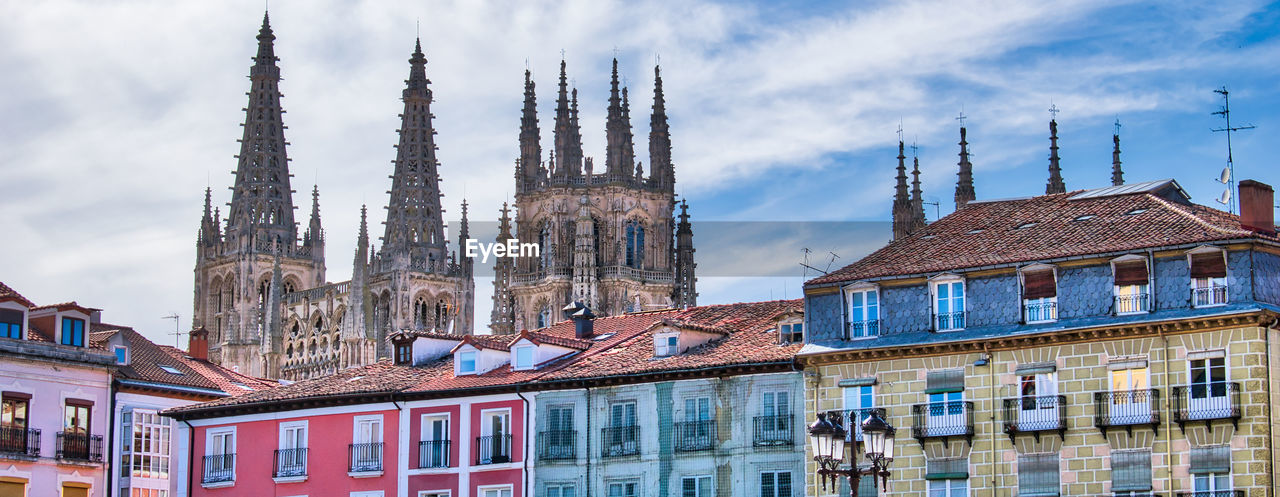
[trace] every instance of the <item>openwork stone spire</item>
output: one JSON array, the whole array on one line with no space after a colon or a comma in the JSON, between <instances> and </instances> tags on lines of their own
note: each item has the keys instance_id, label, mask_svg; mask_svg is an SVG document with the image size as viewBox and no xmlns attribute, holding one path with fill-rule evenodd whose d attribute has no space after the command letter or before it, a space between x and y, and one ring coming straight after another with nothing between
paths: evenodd
<instances>
[{"instance_id":1,"label":"openwork stone spire","mask_svg":"<svg viewBox=\"0 0 1280 497\"><path fill-rule=\"evenodd\" d=\"M630 133L630 126L626 119L622 102L622 91L620 87L618 72L618 62L615 57L612 62L611 84L606 126L606 170L610 181L619 181L628 176L632 165L627 159L627 137Z\"/></svg>"},{"instance_id":2,"label":"openwork stone spire","mask_svg":"<svg viewBox=\"0 0 1280 497\"><path fill-rule=\"evenodd\" d=\"M250 238L242 245L252 251L264 251L278 239L289 250L297 240L297 228L294 221L294 209L282 119L281 96L279 89L280 73L273 47L274 35L270 27L268 18L265 14L258 36L258 49L250 74L251 85L245 119L229 214L232 235Z\"/></svg>"},{"instance_id":3,"label":"openwork stone spire","mask_svg":"<svg viewBox=\"0 0 1280 497\"><path fill-rule=\"evenodd\" d=\"M962 125L960 129L960 157L959 164L958 179L954 197L956 209L960 209L969 202L976 199L973 177L973 168L969 155L967 137L967 129Z\"/></svg>"},{"instance_id":4,"label":"openwork stone spire","mask_svg":"<svg viewBox=\"0 0 1280 497\"><path fill-rule=\"evenodd\" d=\"M905 163L904 143L899 141L899 149L894 200L892 210L893 236L894 240L904 238L909 234L913 215L911 201L908 195L908 187Z\"/></svg>"},{"instance_id":5,"label":"openwork stone spire","mask_svg":"<svg viewBox=\"0 0 1280 497\"><path fill-rule=\"evenodd\" d=\"M1120 152L1120 139L1119 132L1120 124L1118 119L1115 124L1115 132L1113 135L1113 146L1112 181L1112 186L1119 186L1124 184L1123 173L1121 165Z\"/></svg>"},{"instance_id":6,"label":"openwork stone spire","mask_svg":"<svg viewBox=\"0 0 1280 497\"><path fill-rule=\"evenodd\" d=\"M580 134L576 125L576 90L573 107L570 103L566 66L566 62L562 59L560 71L555 123L554 138L555 146L552 164L552 174L560 182L568 182L581 173L582 154Z\"/></svg>"},{"instance_id":7,"label":"openwork stone spire","mask_svg":"<svg viewBox=\"0 0 1280 497\"><path fill-rule=\"evenodd\" d=\"M521 120L519 172L517 178L517 192L522 193L536 188L538 171L541 161L540 133L537 116L535 83L532 79L531 71L525 70L524 101Z\"/></svg>"},{"instance_id":8,"label":"openwork stone spire","mask_svg":"<svg viewBox=\"0 0 1280 497\"><path fill-rule=\"evenodd\" d=\"M491 332L496 335L508 335L514 333L514 319L515 303L510 287L511 282L514 272L514 259L509 257L496 258L493 301L490 324ZM507 241L513 238L509 205L504 201L499 222L499 230L495 241L501 245L505 245Z\"/></svg>"},{"instance_id":9,"label":"openwork stone spire","mask_svg":"<svg viewBox=\"0 0 1280 497\"><path fill-rule=\"evenodd\" d=\"M1051 142L1049 164L1049 177L1046 189L1046 194L1050 194L1065 193L1066 189L1063 179L1061 175L1060 160L1058 152L1059 148L1057 144L1058 139L1056 119L1050 121Z\"/></svg>"},{"instance_id":10,"label":"openwork stone spire","mask_svg":"<svg viewBox=\"0 0 1280 497\"><path fill-rule=\"evenodd\" d=\"M324 244L324 235L321 222L318 185L314 185L312 194L313 203L308 228L304 236L304 245L310 246L314 248Z\"/></svg>"},{"instance_id":11,"label":"openwork stone spire","mask_svg":"<svg viewBox=\"0 0 1280 497\"><path fill-rule=\"evenodd\" d=\"M682 199L680 203L680 212L675 236L676 240L675 265L676 273L676 285L674 289L673 302L678 308L686 308L696 306L696 298L698 294L696 290L696 264L694 260L695 249L692 240L693 236L687 202Z\"/></svg>"},{"instance_id":12,"label":"openwork stone spire","mask_svg":"<svg viewBox=\"0 0 1280 497\"><path fill-rule=\"evenodd\" d=\"M622 164L627 173L634 167L635 172L634 179L637 184L643 179L643 171L641 165L635 161L634 144L634 139L630 123L630 119L628 93L628 88L622 87L622 114L625 125L625 132L623 136Z\"/></svg>"},{"instance_id":13,"label":"openwork stone spire","mask_svg":"<svg viewBox=\"0 0 1280 497\"><path fill-rule=\"evenodd\" d=\"M430 106L433 97L425 73L426 59L418 42L410 59L411 69L407 85L401 94L404 104L395 164L382 249L382 254L389 257L393 266L402 266L407 263L436 272L446 272L446 241L444 237L439 185L438 166Z\"/></svg>"},{"instance_id":14,"label":"openwork stone spire","mask_svg":"<svg viewBox=\"0 0 1280 497\"><path fill-rule=\"evenodd\" d=\"M911 212L912 212L910 227L912 232L924 227L926 223L923 207L923 201L920 177L920 170L918 156L913 157Z\"/></svg>"},{"instance_id":15,"label":"openwork stone spire","mask_svg":"<svg viewBox=\"0 0 1280 497\"><path fill-rule=\"evenodd\" d=\"M668 120L665 109L665 100L659 66L655 65L654 70L655 79L654 96L651 118L651 129L649 138L650 158L650 181L653 186L661 191L674 192L674 171L671 155L671 144Z\"/></svg>"}]
</instances>

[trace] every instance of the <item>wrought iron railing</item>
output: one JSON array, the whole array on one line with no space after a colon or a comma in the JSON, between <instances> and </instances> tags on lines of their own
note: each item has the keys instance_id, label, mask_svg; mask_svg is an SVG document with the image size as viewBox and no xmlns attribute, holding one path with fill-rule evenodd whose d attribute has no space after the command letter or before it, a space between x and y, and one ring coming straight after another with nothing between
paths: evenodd
<instances>
[{"instance_id":1,"label":"wrought iron railing","mask_svg":"<svg viewBox=\"0 0 1280 497\"><path fill-rule=\"evenodd\" d=\"M419 468L446 468L450 466L450 440L425 440L419 442L418 446L419 450Z\"/></svg>"},{"instance_id":2,"label":"wrought iron railing","mask_svg":"<svg viewBox=\"0 0 1280 497\"><path fill-rule=\"evenodd\" d=\"M1228 300L1228 294L1227 287L1222 285L1209 286L1209 287L1191 289L1193 306L1197 307L1226 304Z\"/></svg>"},{"instance_id":3,"label":"wrought iron railing","mask_svg":"<svg viewBox=\"0 0 1280 497\"><path fill-rule=\"evenodd\" d=\"M629 426L609 427L602 428L601 442L602 457L614 457L634 455L639 454L639 439L640 427L636 425L627 425Z\"/></svg>"},{"instance_id":4,"label":"wrought iron railing","mask_svg":"<svg viewBox=\"0 0 1280 497\"><path fill-rule=\"evenodd\" d=\"M278 449L274 451L274 463L273 478L300 477L307 475L307 448L292 448L288 449Z\"/></svg>"},{"instance_id":5,"label":"wrought iron railing","mask_svg":"<svg viewBox=\"0 0 1280 497\"><path fill-rule=\"evenodd\" d=\"M1064 432L1066 428L1066 409L1067 401L1065 395L1055 395L1051 396L1030 396L1004 399L1004 431L1011 436L1020 433L1036 433L1044 431L1055 431Z\"/></svg>"},{"instance_id":6,"label":"wrought iron railing","mask_svg":"<svg viewBox=\"0 0 1280 497\"><path fill-rule=\"evenodd\" d=\"M1127 314L1134 313L1149 312L1149 295L1145 293L1134 295L1118 295L1114 297L1114 306L1116 314Z\"/></svg>"},{"instance_id":7,"label":"wrought iron railing","mask_svg":"<svg viewBox=\"0 0 1280 497\"><path fill-rule=\"evenodd\" d=\"M1154 427L1160 423L1159 400L1159 391L1154 389L1131 390L1104 392L1095 392L1095 425L1104 430L1116 426L1150 425Z\"/></svg>"},{"instance_id":8,"label":"wrought iron railing","mask_svg":"<svg viewBox=\"0 0 1280 497\"><path fill-rule=\"evenodd\" d=\"M545 460L555 460L572 459L576 458L576 430L549 430L538 433L538 458Z\"/></svg>"},{"instance_id":9,"label":"wrought iron railing","mask_svg":"<svg viewBox=\"0 0 1280 497\"><path fill-rule=\"evenodd\" d=\"M880 321L877 319L855 321L848 323L848 339L852 339L879 336Z\"/></svg>"},{"instance_id":10,"label":"wrought iron railing","mask_svg":"<svg viewBox=\"0 0 1280 497\"><path fill-rule=\"evenodd\" d=\"M202 483L215 483L231 481L235 479L234 469L235 453L222 454L208 455L203 456L203 466Z\"/></svg>"},{"instance_id":11,"label":"wrought iron railing","mask_svg":"<svg viewBox=\"0 0 1280 497\"><path fill-rule=\"evenodd\" d=\"M787 415L773 415L771 416L755 416L754 421L754 430L753 443L757 446L767 446L790 445L794 444L793 416Z\"/></svg>"},{"instance_id":12,"label":"wrought iron railing","mask_svg":"<svg viewBox=\"0 0 1280 497\"><path fill-rule=\"evenodd\" d=\"M695 421L675 422L675 440L674 449L679 452L701 451L713 448L718 435L715 420L699 420Z\"/></svg>"},{"instance_id":13,"label":"wrought iron railing","mask_svg":"<svg viewBox=\"0 0 1280 497\"><path fill-rule=\"evenodd\" d=\"M38 457L40 452L40 435L41 431L38 429L28 429L23 427L7 426L0 426L0 453L28 456L31 457Z\"/></svg>"},{"instance_id":14,"label":"wrought iron railing","mask_svg":"<svg viewBox=\"0 0 1280 497\"><path fill-rule=\"evenodd\" d=\"M1241 417L1240 390L1240 384L1235 382L1212 382L1206 383L1172 387L1172 406L1174 421L1180 424L1190 421L1222 419L1231 419L1236 420Z\"/></svg>"},{"instance_id":15,"label":"wrought iron railing","mask_svg":"<svg viewBox=\"0 0 1280 497\"><path fill-rule=\"evenodd\" d=\"M971 437L974 432L974 403L969 401L950 401L913 405L913 424L912 429L913 437L920 440L928 438L959 436Z\"/></svg>"},{"instance_id":16,"label":"wrought iron railing","mask_svg":"<svg viewBox=\"0 0 1280 497\"><path fill-rule=\"evenodd\" d=\"M103 438L99 435L89 435L63 431L56 434L56 457L60 459L100 462L102 461L102 454Z\"/></svg>"},{"instance_id":17,"label":"wrought iron railing","mask_svg":"<svg viewBox=\"0 0 1280 497\"><path fill-rule=\"evenodd\" d=\"M383 470L383 442L377 442L375 443L367 443L349 444L349 472L374 472Z\"/></svg>"},{"instance_id":18,"label":"wrought iron railing","mask_svg":"<svg viewBox=\"0 0 1280 497\"><path fill-rule=\"evenodd\" d=\"M1024 301L1024 314L1026 323L1048 322L1057 320L1057 301Z\"/></svg>"},{"instance_id":19,"label":"wrought iron railing","mask_svg":"<svg viewBox=\"0 0 1280 497\"><path fill-rule=\"evenodd\" d=\"M476 465L482 465L508 463L512 461L511 448L512 435L506 434L498 435L482 436L476 437L477 446L476 455Z\"/></svg>"},{"instance_id":20,"label":"wrought iron railing","mask_svg":"<svg viewBox=\"0 0 1280 497\"><path fill-rule=\"evenodd\" d=\"M954 311L956 312L938 313L935 316L935 330L940 331L962 330L965 326L967 314L965 311Z\"/></svg>"},{"instance_id":21,"label":"wrought iron railing","mask_svg":"<svg viewBox=\"0 0 1280 497\"><path fill-rule=\"evenodd\" d=\"M1175 497L1245 497L1246 494L1244 490L1216 490L1214 491L1191 491L1177 492Z\"/></svg>"}]
</instances>

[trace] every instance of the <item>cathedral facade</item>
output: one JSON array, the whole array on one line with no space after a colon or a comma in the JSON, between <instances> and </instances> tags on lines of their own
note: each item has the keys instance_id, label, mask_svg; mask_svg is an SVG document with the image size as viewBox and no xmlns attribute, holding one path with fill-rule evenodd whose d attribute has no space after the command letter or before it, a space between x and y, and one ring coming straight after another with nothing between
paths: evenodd
<instances>
[{"instance_id":1,"label":"cathedral facade","mask_svg":"<svg viewBox=\"0 0 1280 497\"><path fill-rule=\"evenodd\" d=\"M325 233L321 224L318 190L313 189L310 221L301 236L295 219L279 88L280 75L269 20L264 16L250 77L251 86L229 210L225 221L212 205L211 191L206 191L204 211L198 236L195 271L193 327L209 331L209 360L248 375L295 380L325 375L347 367L368 364L391 355L385 336L397 329L431 329L456 333L473 332L474 286L472 261L451 251L445 233L431 110L432 94L425 71L426 60L418 43L410 59L410 73L401 97L404 104L381 249L371 246L365 208L362 212L350 281L328 283L325 272ZM458 244L469 237L464 201Z\"/></svg>"},{"instance_id":2,"label":"cathedral facade","mask_svg":"<svg viewBox=\"0 0 1280 497\"><path fill-rule=\"evenodd\" d=\"M560 310L570 302L581 302L598 315L614 315L631 311L696 305L692 234L685 202L676 203L670 136L659 68L654 67L655 85L649 136L650 167L648 177L635 154L627 89L619 85L618 64L614 59L606 127L606 151L604 167L597 171L593 157L584 157L576 88L568 88L565 62L561 61L554 127L554 150L543 161L537 113L535 85L528 70L525 74L524 99L515 172L516 185L514 226L507 205L502 211L497 242L515 238L522 243L536 242L540 248L538 256L500 259L495 268L494 299L490 328L497 335L546 326L565 319ZM680 217L673 215L678 205Z\"/></svg>"}]
</instances>

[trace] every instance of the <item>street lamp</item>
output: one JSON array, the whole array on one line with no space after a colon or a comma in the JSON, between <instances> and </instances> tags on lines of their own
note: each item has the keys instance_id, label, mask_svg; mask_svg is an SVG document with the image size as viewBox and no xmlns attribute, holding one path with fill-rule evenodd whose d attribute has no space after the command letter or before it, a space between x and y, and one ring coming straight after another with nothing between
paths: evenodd
<instances>
[{"instance_id":1,"label":"street lamp","mask_svg":"<svg viewBox=\"0 0 1280 497\"><path fill-rule=\"evenodd\" d=\"M817 419L809 428L811 446L814 452L814 459L819 465L818 473L824 491L829 481L834 486L840 477L850 478L851 497L857 497L857 490L862 476L880 477L881 486L886 486L889 474L888 465L892 462L896 429L884 420L884 409L870 409L867 419L862 422L863 451L861 455L870 463L870 467L860 468L858 464L858 441L856 436L849 436L855 458L849 462L849 469L840 468L846 461L846 430L843 425L843 415L838 411L817 414ZM856 415L856 411L850 411L849 415L851 423Z\"/></svg>"}]
</instances>

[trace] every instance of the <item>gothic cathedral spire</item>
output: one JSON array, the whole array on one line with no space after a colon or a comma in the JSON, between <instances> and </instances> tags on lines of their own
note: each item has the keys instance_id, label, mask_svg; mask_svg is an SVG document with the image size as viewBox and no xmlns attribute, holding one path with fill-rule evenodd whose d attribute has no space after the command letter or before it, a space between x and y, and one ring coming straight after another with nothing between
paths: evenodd
<instances>
[{"instance_id":1,"label":"gothic cathedral spire","mask_svg":"<svg viewBox=\"0 0 1280 497\"><path fill-rule=\"evenodd\" d=\"M654 70L655 81L653 111L651 117L651 130L649 139L650 155L650 183L660 191L669 192L674 192L674 175L671 154L671 145L668 121L665 109L665 100L659 66L655 65Z\"/></svg>"},{"instance_id":2,"label":"gothic cathedral spire","mask_svg":"<svg viewBox=\"0 0 1280 497\"><path fill-rule=\"evenodd\" d=\"M509 335L514 333L514 298L509 287L514 273L514 259L510 257L502 257L495 260L495 268L493 301L490 325L491 333L495 335ZM495 241L500 245L505 245L507 241L513 238L509 205L504 202L499 223L499 230Z\"/></svg>"},{"instance_id":3,"label":"gothic cathedral spire","mask_svg":"<svg viewBox=\"0 0 1280 497\"><path fill-rule=\"evenodd\" d=\"M382 253L388 256L393 267L411 264L428 268L429 273L446 271L446 242L444 235L439 186L438 165L430 107L432 95L425 72L426 59L419 40L410 59L410 76L402 93L404 105L392 185L388 207Z\"/></svg>"},{"instance_id":4,"label":"gothic cathedral spire","mask_svg":"<svg viewBox=\"0 0 1280 497\"><path fill-rule=\"evenodd\" d=\"M582 154L580 134L576 125L576 92L573 106L570 105L569 92L566 69L566 62L562 59L561 63L556 111L554 137L555 145L552 168L557 180L569 183L576 176L581 174L582 166Z\"/></svg>"},{"instance_id":5,"label":"gothic cathedral spire","mask_svg":"<svg viewBox=\"0 0 1280 497\"><path fill-rule=\"evenodd\" d=\"M524 101L521 120L520 145L520 156L517 180L517 193L522 193L533 190L536 186L538 177L538 170L541 164L540 132L537 117L535 85L531 76L531 71L525 70Z\"/></svg>"},{"instance_id":6,"label":"gothic cathedral spire","mask_svg":"<svg viewBox=\"0 0 1280 497\"><path fill-rule=\"evenodd\" d=\"M298 237L295 223L287 155L279 87L280 73L273 47L274 36L267 17L264 13L263 23L257 36L258 48L250 73L251 87L247 94L249 98L234 183L229 215L232 233L241 239L240 246L252 251L263 251L278 241L283 242L287 251L291 250Z\"/></svg>"},{"instance_id":7,"label":"gothic cathedral spire","mask_svg":"<svg viewBox=\"0 0 1280 497\"><path fill-rule=\"evenodd\" d=\"M1113 186L1120 186L1124 184L1123 174L1120 157L1120 141L1119 132L1120 124L1117 118L1115 125L1115 132L1113 135L1113 146L1112 183Z\"/></svg>"},{"instance_id":8,"label":"gothic cathedral spire","mask_svg":"<svg viewBox=\"0 0 1280 497\"><path fill-rule=\"evenodd\" d=\"M676 242L675 260L676 284L674 291L673 302L677 308L685 308L697 306L696 299L698 294L696 290L696 279L694 256L695 250L692 239L693 236L687 202L682 199L679 204L680 208L677 227L675 234Z\"/></svg>"},{"instance_id":9,"label":"gothic cathedral spire","mask_svg":"<svg viewBox=\"0 0 1280 497\"><path fill-rule=\"evenodd\" d=\"M912 174L913 178L912 185L911 210L912 214L911 217L910 230L913 232L925 226L926 224L923 208L923 201L920 177L920 170L918 157L913 151L913 169Z\"/></svg>"},{"instance_id":10,"label":"gothic cathedral spire","mask_svg":"<svg viewBox=\"0 0 1280 497\"><path fill-rule=\"evenodd\" d=\"M615 57L612 62L611 84L606 126L606 170L609 182L622 181L630 175L633 164L627 160L628 155L627 151L628 137L630 133L630 126L626 119L622 102L622 92L620 88L618 72L618 62Z\"/></svg>"},{"instance_id":11,"label":"gothic cathedral spire","mask_svg":"<svg viewBox=\"0 0 1280 497\"><path fill-rule=\"evenodd\" d=\"M969 202L976 199L973 177L973 168L971 163L968 149L967 134L967 130L962 124L960 131L960 156L957 186L956 187L954 198L957 210L963 207Z\"/></svg>"},{"instance_id":12,"label":"gothic cathedral spire","mask_svg":"<svg viewBox=\"0 0 1280 497\"><path fill-rule=\"evenodd\" d=\"M1046 187L1046 194L1050 194L1065 193L1066 189L1061 173L1060 160L1058 152L1059 148L1057 143L1058 139L1056 118L1050 121L1051 142L1049 164L1049 178Z\"/></svg>"},{"instance_id":13,"label":"gothic cathedral spire","mask_svg":"<svg viewBox=\"0 0 1280 497\"><path fill-rule=\"evenodd\" d=\"M904 150L904 143L899 140L899 147L895 192L892 210L893 240L901 239L910 234L913 215L911 201L908 195L908 188Z\"/></svg>"}]
</instances>

